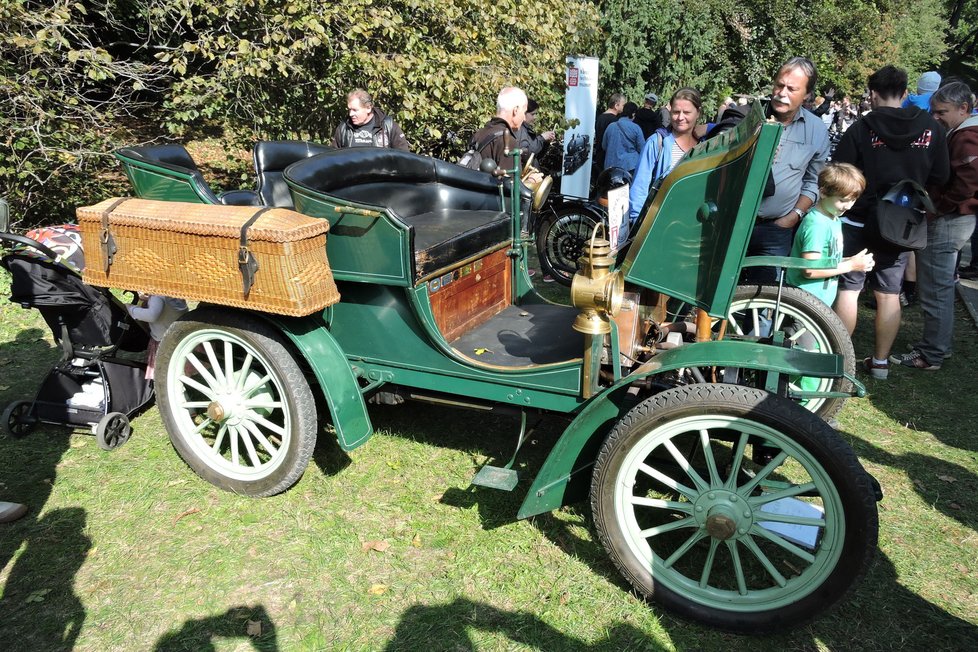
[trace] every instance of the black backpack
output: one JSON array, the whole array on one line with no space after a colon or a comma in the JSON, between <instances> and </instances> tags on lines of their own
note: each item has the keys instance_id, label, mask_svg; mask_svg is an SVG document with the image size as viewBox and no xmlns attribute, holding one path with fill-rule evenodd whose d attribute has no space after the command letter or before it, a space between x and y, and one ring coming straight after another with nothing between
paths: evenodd
<instances>
[{"instance_id":1,"label":"black backpack","mask_svg":"<svg viewBox=\"0 0 978 652\"><path fill-rule=\"evenodd\" d=\"M463 154L458 163L460 166L475 170L479 170L483 159L482 150L495 140L504 135L505 130L500 130L490 134L481 141L471 145L469 149Z\"/></svg>"},{"instance_id":2,"label":"black backpack","mask_svg":"<svg viewBox=\"0 0 978 652\"><path fill-rule=\"evenodd\" d=\"M877 202L875 213L867 223L874 228L882 240L899 250L920 250L927 246L927 223L926 214L935 210L932 202L925 189L913 179L905 179L895 183Z\"/></svg>"}]
</instances>

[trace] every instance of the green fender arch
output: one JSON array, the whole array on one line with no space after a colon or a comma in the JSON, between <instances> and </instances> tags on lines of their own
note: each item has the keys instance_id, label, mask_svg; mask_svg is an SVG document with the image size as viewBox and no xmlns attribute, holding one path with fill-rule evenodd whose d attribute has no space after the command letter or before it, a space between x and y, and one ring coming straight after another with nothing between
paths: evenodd
<instances>
[{"instance_id":1,"label":"green fender arch","mask_svg":"<svg viewBox=\"0 0 978 652\"><path fill-rule=\"evenodd\" d=\"M590 469L607 432L624 414L629 386L637 380L663 372L685 367L723 366L746 368L783 374L800 374L819 377L841 377L844 372L843 358L839 355L810 352L747 341L725 340L690 344L660 353L626 377L593 398L583 407L558 440L535 479L518 513L520 519L547 512L584 498L589 488Z\"/></svg>"},{"instance_id":2,"label":"green fender arch","mask_svg":"<svg viewBox=\"0 0 978 652\"><path fill-rule=\"evenodd\" d=\"M293 342L305 359L314 373L328 405L340 446L345 451L350 451L365 443L374 432L356 376L345 354L318 314L303 318L286 318L265 314L261 316L279 328Z\"/></svg>"}]
</instances>

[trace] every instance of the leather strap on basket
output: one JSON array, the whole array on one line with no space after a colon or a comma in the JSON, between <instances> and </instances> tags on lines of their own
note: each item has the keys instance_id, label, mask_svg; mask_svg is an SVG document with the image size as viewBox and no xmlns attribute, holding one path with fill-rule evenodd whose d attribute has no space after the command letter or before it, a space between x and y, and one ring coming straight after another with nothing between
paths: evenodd
<instances>
[{"instance_id":1,"label":"leather strap on basket","mask_svg":"<svg viewBox=\"0 0 978 652\"><path fill-rule=\"evenodd\" d=\"M271 209L270 206L259 210L247 221L242 226L240 232L240 244L238 258L238 265L242 278L244 298L247 298L254 281L254 277L259 268L257 260L248 248L247 231L256 221L260 216Z\"/></svg>"},{"instance_id":2,"label":"leather strap on basket","mask_svg":"<svg viewBox=\"0 0 978 652\"><path fill-rule=\"evenodd\" d=\"M100 247L103 263L103 272L107 275L113 261L114 256L117 251L117 247L110 230L109 217L112 212L130 198L120 198L111 204L106 210L102 211L101 216L102 229L100 233Z\"/></svg>"}]
</instances>

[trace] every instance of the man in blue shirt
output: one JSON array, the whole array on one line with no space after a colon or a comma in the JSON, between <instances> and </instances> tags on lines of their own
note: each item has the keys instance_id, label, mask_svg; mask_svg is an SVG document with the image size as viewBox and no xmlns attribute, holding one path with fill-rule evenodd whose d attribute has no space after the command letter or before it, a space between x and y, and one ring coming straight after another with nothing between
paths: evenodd
<instances>
[{"instance_id":1,"label":"man in blue shirt","mask_svg":"<svg viewBox=\"0 0 978 652\"><path fill-rule=\"evenodd\" d=\"M816 87L817 73L814 63L805 57L793 57L782 65L774 80L768 114L785 127L772 165L771 174L774 184L774 193L762 200L747 251L747 256L788 256L791 249L794 231L801 219L818 199L817 179L829 156L830 146L828 132L822 120L802 107L804 100ZM777 281L779 267L752 267L744 270L742 281L752 283L773 283Z\"/></svg>"}]
</instances>

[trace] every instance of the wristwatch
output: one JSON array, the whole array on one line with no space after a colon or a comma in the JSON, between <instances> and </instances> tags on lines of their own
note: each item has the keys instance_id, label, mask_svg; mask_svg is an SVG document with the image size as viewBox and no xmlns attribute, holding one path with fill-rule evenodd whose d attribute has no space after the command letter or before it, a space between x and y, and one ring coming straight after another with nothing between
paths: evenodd
<instances>
[{"instance_id":1,"label":"wristwatch","mask_svg":"<svg viewBox=\"0 0 978 652\"><path fill-rule=\"evenodd\" d=\"M797 214L799 218L799 220L803 218L804 214L802 210L797 207L793 207L790 212L793 212Z\"/></svg>"}]
</instances>

